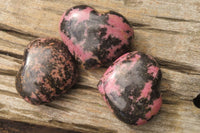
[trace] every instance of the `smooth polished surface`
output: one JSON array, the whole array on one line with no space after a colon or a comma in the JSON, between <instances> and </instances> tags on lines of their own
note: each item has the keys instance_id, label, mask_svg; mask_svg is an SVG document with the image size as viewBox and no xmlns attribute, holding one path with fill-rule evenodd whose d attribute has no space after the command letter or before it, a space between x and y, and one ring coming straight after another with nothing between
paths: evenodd
<instances>
[{"instance_id":1,"label":"smooth polished surface","mask_svg":"<svg viewBox=\"0 0 200 133\"><path fill-rule=\"evenodd\" d=\"M103 95L104 99L110 107L111 109L118 118L128 124L140 125L145 123L155 115L157 114L161 106L162 102L160 92L158 87L159 87L162 75L157 63L152 57L144 54L140 52L135 51L135 52L128 53L120 57L116 60L112 66L110 66L104 74L99 83L98 88L101 94Z\"/></svg>"},{"instance_id":2,"label":"smooth polished surface","mask_svg":"<svg viewBox=\"0 0 200 133\"><path fill-rule=\"evenodd\" d=\"M123 16L118 13L110 11L110 12L103 14L98 13L91 7L83 5L73 7L63 14L60 24L60 31L61 37L65 44L68 46L69 50L75 58L77 60L87 69L101 66L105 66L110 64L116 59L123 54L129 50L133 36L133 31L129 23Z\"/></svg>"},{"instance_id":3,"label":"smooth polished surface","mask_svg":"<svg viewBox=\"0 0 200 133\"><path fill-rule=\"evenodd\" d=\"M74 61L66 46L58 39L46 38L38 39L31 42L27 47L24 52L24 60L20 69L16 77L16 88L19 94L28 102L35 105L40 104L47 103L64 93L73 86L76 80L77 70L76 70Z\"/></svg>"},{"instance_id":4,"label":"smooth polished surface","mask_svg":"<svg viewBox=\"0 0 200 133\"><path fill-rule=\"evenodd\" d=\"M24 122L32 124L38 124L42 126L49 126L86 133L90 132L93 133L199 133L200 129L200 109L193 105L193 100L200 92L200 39L200 12L200 0L0 0L0 71L0 117L7 120ZM25 102L17 93L15 86L15 77L17 72L21 66L24 47L32 40L39 37L55 37L61 40L59 30L59 21L65 10L80 4L88 5L95 8L99 12L104 13L111 10L119 13L126 17L134 31L134 41L131 46L136 50L155 57L160 66L163 77L160 87L163 103L158 115L154 116L152 120L145 124L140 126L134 126L126 124L117 119L109 109L98 91L96 86L106 69L100 68L93 70L86 71L85 69L80 69L79 80L76 85L60 98L46 105L38 106L34 106ZM19 133L26 131L21 128L15 128L15 131L20 129Z\"/></svg>"}]
</instances>

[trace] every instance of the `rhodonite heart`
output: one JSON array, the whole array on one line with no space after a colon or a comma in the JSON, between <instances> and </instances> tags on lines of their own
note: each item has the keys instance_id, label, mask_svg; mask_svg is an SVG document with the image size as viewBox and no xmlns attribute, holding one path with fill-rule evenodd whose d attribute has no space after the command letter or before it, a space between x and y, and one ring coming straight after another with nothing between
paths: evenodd
<instances>
[{"instance_id":1,"label":"rhodonite heart","mask_svg":"<svg viewBox=\"0 0 200 133\"><path fill-rule=\"evenodd\" d=\"M113 65L108 68L99 82L98 88L104 99L111 109L116 116L122 121L129 124L137 125L141 125L145 123L150 120L153 116L157 114L160 109L162 103L162 99L160 93L159 87L161 80L162 74L157 62L154 58L150 56L140 52L135 51L135 52L126 53L117 59L113 64Z\"/></svg>"},{"instance_id":2,"label":"rhodonite heart","mask_svg":"<svg viewBox=\"0 0 200 133\"><path fill-rule=\"evenodd\" d=\"M82 6L77 6L70 9L64 13L60 22L60 32L63 42L67 45L69 50L78 62L86 68L86 69L109 65L116 59L120 56L125 53L129 50L133 35L133 30L128 22L123 16L118 13L111 11L107 13L101 14L99 13L89 6L81 5Z\"/></svg>"}]
</instances>

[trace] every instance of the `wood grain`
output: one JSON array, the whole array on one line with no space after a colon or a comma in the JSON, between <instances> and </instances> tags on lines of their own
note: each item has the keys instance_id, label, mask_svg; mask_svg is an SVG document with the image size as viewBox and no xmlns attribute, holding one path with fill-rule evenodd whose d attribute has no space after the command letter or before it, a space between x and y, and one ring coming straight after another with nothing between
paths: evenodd
<instances>
[{"instance_id":1,"label":"wood grain","mask_svg":"<svg viewBox=\"0 0 200 133\"><path fill-rule=\"evenodd\" d=\"M71 131L69 130L65 130L57 128L41 126L25 123L21 122L5 120L6 119L0 119L0 132L3 133L37 133L35 132L40 133L50 133L48 132L53 133L81 133L79 132Z\"/></svg>"},{"instance_id":2,"label":"wood grain","mask_svg":"<svg viewBox=\"0 0 200 133\"><path fill-rule=\"evenodd\" d=\"M0 118L5 120L25 122L42 126L46 126L79 132L135 132L139 133L146 132L157 132L198 133L200 129L200 110L193 105L192 100L200 91L200 12L200 4L199 0L140 0L46 0L34 0L30 1L24 0L1 0L0 3L0 93ZM23 56L23 51L29 41L39 37L56 37L60 39L58 28L59 20L63 12L73 6L82 4L86 4L91 6L102 12L113 10L120 13L126 17L130 22L135 31L135 38L132 46L132 50L137 50L155 56L161 67L163 74L163 79L160 87L163 99L163 105L159 114L145 125L137 127L127 125L117 119L109 110L97 90L96 86L99 79L107 68L103 68L87 71L80 68L80 73L79 82L69 92L53 102L46 105L38 106L34 106L24 102L17 93L15 87L15 76L20 67Z\"/></svg>"}]
</instances>

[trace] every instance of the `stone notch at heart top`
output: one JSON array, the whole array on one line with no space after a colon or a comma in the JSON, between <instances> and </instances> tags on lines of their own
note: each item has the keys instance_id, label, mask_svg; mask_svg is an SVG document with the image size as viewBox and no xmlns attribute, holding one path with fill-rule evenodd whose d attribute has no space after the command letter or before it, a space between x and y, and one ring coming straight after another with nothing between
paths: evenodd
<instances>
[{"instance_id":1,"label":"stone notch at heart top","mask_svg":"<svg viewBox=\"0 0 200 133\"><path fill-rule=\"evenodd\" d=\"M118 13L111 11L107 13L101 14L96 11L91 7L83 5L73 7L63 14L62 18L60 22L60 32L63 42L67 45L69 50L78 62L82 65L87 69L103 66L108 66L116 59L123 54L129 51L133 36L133 30L128 22L123 16Z\"/></svg>"}]
</instances>

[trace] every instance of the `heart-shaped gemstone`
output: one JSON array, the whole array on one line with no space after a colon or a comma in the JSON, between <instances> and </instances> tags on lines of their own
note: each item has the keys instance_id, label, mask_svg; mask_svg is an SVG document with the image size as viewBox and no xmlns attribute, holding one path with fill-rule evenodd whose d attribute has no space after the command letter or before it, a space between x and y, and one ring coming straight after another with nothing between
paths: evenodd
<instances>
[{"instance_id":1,"label":"heart-shaped gemstone","mask_svg":"<svg viewBox=\"0 0 200 133\"><path fill-rule=\"evenodd\" d=\"M116 59L120 56L125 53L129 50L133 35L133 31L129 23L123 16L118 13L111 11L107 13L101 14L99 13L89 6L82 5L78 6L72 8L63 14L62 18L60 22L60 32L63 42L67 45L69 50L75 58L81 64L87 69L102 66L108 66Z\"/></svg>"},{"instance_id":2,"label":"heart-shaped gemstone","mask_svg":"<svg viewBox=\"0 0 200 133\"><path fill-rule=\"evenodd\" d=\"M104 74L99 83L98 88L104 99L116 116L121 120L126 123L136 125L140 125L145 123L152 118L152 116L156 115L161 107L162 101L159 89L158 88L160 84L161 78L161 72L156 61L152 57L142 53L135 51L137 52L133 52L125 54L119 58L114 62L114 65L110 66Z\"/></svg>"},{"instance_id":3,"label":"heart-shaped gemstone","mask_svg":"<svg viewBox=\"0 0 200 133\"><path fill-rule=\"evenodd\" d=\"M24 60L20 69L16 77L16 88L19 94L28 102L35 105L42 104L50 102L54 99L67 91L76 82L77 78L77 70L75 64L75 62L67 48L63 42L57 39L51 38L40 38L31 42L27 47L24 52Z\"/></svg>"}]
</instances>

